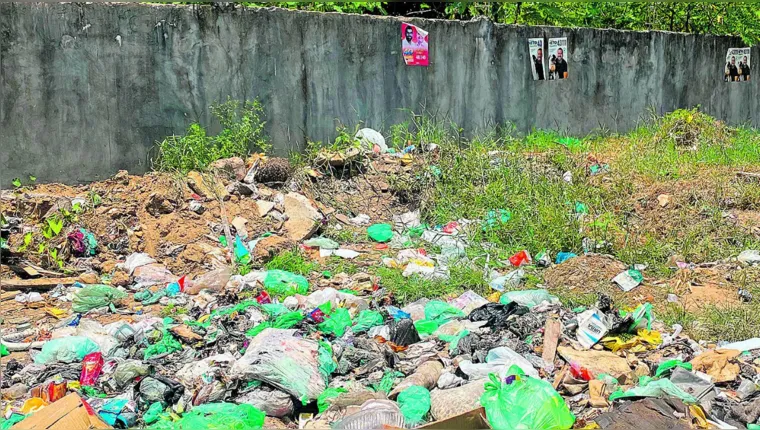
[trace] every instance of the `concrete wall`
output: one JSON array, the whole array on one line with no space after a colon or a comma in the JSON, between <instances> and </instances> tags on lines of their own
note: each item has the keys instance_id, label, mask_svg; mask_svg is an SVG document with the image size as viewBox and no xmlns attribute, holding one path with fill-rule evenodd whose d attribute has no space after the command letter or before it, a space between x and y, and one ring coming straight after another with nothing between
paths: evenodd
<instances>
[{"instance_id":1,"label":"concrete wall","mask_svg":"<svg viewBox=\"0 0 760 430\"><path fill-rule=\"evenodd\" d=\"M710 114L730 122L760 125L759 77L748 83L724 83L720 77L727 48L744 46L738 38L645 32L494 25L487 21L410 20L430 32L431 67L406 67L400 52L400 19L273 10L127 4L0 3L0 186L7 187L12 178L34 174L42 181L80 182L101 179L121 169L139 173L149 168L148 152L157 139L180 132L192 121L210 122L208 104L228 98L261 100L266 110L267 130L279 154L303 147L306 138L326 141L333 136L336 118L349 125L363 120L366 125L384 130L409 117L405 109L447 116L469 132L510 121L523 131L542 127L581 135L601 126L617 131L627 131L652 109L658 113L697 105ZM570 49L568 81L532 82L528 59L527 38L568 36ZM752 50L754 70L758 70L760 51Z\"/></svg>"}]
</instances>

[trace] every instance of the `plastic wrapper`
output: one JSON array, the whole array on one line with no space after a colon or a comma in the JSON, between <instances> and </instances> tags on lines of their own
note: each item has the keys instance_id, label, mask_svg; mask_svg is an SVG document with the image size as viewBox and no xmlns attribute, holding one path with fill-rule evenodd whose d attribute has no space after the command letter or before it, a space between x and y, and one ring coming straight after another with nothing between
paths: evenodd
<instances>
[{"instance_id":1,"label":"plastic wrapper","mask_svg":"<svg viewBox=\"0 0 760 430\"><path fill-rule=\"evenodd\" d=\"M164 285L173 282L177 280L177 276L173 275L166 267L160 264L154 263L140 266L135 268L133 274L135 283L145 287L159 284Z\"/></svg>"},{"instance_id":2,"label":"plastic wrapper","mask_svg":"<svg viewBox=\"0 0 760 430\"><path fill-rule=\"evenodd\" d=\"M512 289L517 288L520 284L525 275L524 269L518 269L505 274L507 275L499 276L494 278L489 282L489 286L493 289L501 292Z\"/></svg>"},{"instance_id":3,"label":"plastic wrapper","mask_svg":"<svg viewBox=\"0 0 760 430\"><path fill-rule=\"evenodd\" d=\"M105 285L95 284L97 285L88 285L76 291L72 303L72 311L75 313L85 313L93 309L108 306L112 304L117 304L128 295L127 294L115 288Z\"/></svg>"},{"instance_id":4,"label":"plastic wrapper","mask_svg":"<svg viewBox=\"0 0 760 430\"><path fill-rule=\"evenodd\" d=\"M490 302L470 289L457 298L450 301L449 303L455 307L461 310L465 315L469 315L473 310L478 308Z\"/></svg>"},{"instance_id":5,"label":"plastic wrapper","mask_svg":"<svg viewBox=\"0 0 760 430\"><path fill-rule=\"evenodd\" d=\"M103 368L104 362L101 352L95 352L84 356L81 374L79 381L82 386L94 386Z\"/></svg>"},{"instance_id":6,"label":"plastic wrapper","mask_svg":"<svg viewBox=\"0 0 760 430\"><path fill-rule=\"evenodd\" d=\"M398 394L397 402L406 422L411 425L415 425L424 422L425 418L429 411L431 406L430 393L425 387L414 385L407 388Z\"/></svg>"},{"instance_id":7,"label":"plastic wrapper","mask_svg":"<svg viewBox=\"0 0 760 430\"><path fill-rule=\"evenodd\" d=\"M178 421L160 420L148 428L154 430L209 429L224 430L257 429L263 428L265 417L264 413L253 406L246 404L218 403L210 403L194 407L188 412L184 413Z\"/></svg>"},{"instance_id":8,"label":"plastic wrapper","mask_svg":"<svg viewBox=\"0 0 760 430\"><path fill-rule=\"evenodd\" d=\"M80 336L71 336L66 338L52 339L44 344L41 351L34 358L35 364L49 364L57 362L61 362L68 363L81 361L86 355L99 351L99 347L95 342L88 338Z\"/></svg>"},{"instance_id":9,"label":"plastic wrapper","mask_svg":"<svg viewBox=\"0 0 760 430\"><path fill-rule=\"evenodd\" d=\"M311 340L293 337L291 331L278 329L267 329L252 340L245 353L232 367L230 373L232 377L241 379L245 381L258 380L268 383L292 395L303 402L314 400L324 391L326 385L319 368L319 344Z\"/></svg>"},{"instance_id":10,"label":"plastic wrapper","mask_svg":"<svg viewBox=\"0 0 760 430\"><path fill-rule=\"evenodd\" d=\"M128 275L132 275L136 268L150 264L156 263L156 261L146 253L132 253L126 258L125 262L120 265Z\"/></svg>"},{"instance_id":11,"label":"plastic wrapper","mask_svg":"<svg viewBox=\"0 0 760 430\"><path fill-rule=\"evenodd\" d=\"M335 430L358 430L388 428L402 428L406 427L404 416L395 402L380 400L369 400L363 404L359 412L350 415L335 423L332 427Z\"/></svg>"},{"instance_id":12,"label":"plastic wrapper","mask_svg":"<svg viewBox=\"0 0 760 430\"><path fill-rule=\"evenodd\" d=\"M554 389L550 383L541 379L529 377L522 374L519 369L514 368L506 382L501 381L497 376L491 375L490 379L480 400L481 404L485 409L487 418L491 427L499 429L507 428L512 429L570 429L576 420L564 400Z\"/></svg>"},{"instance_id":13,"label":"plastic wrapper","mask_svg":"<svg viewBox=\"0 0 760 430\"><path fill-rule=\"evenodd\" d=\"M263 284L269 295L282 299L296 294L305 295L309 287L308 280L304 277L290 272L279 270L271 270L266 272Z\"/></svg>"},{"instance_id":14,"label":"plastic wrapper","mask_svg":"<svg viewBox=\"0 0 760 430\"><path fill-rule=\"evenodd\" d=\"M226 267L218 269L206 273L196 279L189 281L188 285L185 289L185 293L192 295L198 294L201 290L206 289L217 292L223 291L229 280L232 274L230 268Z\"/></svg>"}]
</instances>

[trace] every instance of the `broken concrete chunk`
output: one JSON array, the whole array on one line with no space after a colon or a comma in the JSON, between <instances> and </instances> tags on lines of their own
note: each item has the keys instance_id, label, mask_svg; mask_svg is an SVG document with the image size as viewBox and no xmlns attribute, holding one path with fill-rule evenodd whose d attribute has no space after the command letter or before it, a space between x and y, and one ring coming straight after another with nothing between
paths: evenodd
<instances>
[{"instance_id":1,"label":"broken concrete chunk","mask_svg":"<svg viewBox=\"0 0 760 430\"><path fill-rule=\"evenodd\" d=\"M246 173L246 168L245 163L243 159L239 157L230 157L232 158L221 159L211 163L209 167L229 174L237 180L240 181L245 177Z\"/></svg>"},{"instance_id":2,"label":"broken concrete chunk","mask_svg":"<svg viewBox=\"0 0 760 430\"><path fill-rule=\"evenodd\" d=\"M275 203L263 200L257 200L256 203L258 210L259 215L260 217L264 217L274 208L275 204Z\"/></svg>"},{"instance_id":3,"label":"broken concrete chunk","mask_svg":"<svg viewBox=\"0 0 760 430\"><path fill-rule=\"evenodd\" d=\"M219 179L209 174L202 174L196 171L192 171L187 174L187 183L193 192L206 199L215 199L219 198L224 199L228 198L229 194Z\"/></svg>"},{"instance_id":4,"label":"broken concrete chunk","mask_svg":"<svg viewBox=\"0 0 760 430\"><path fill-rule=\"evenodd\" d=\"M299 242L312 236L318 229L323 218L321 214L315 207L309 198L297 193L291 192L284 196L284 211L288 218L283 225L287 231L287 237L295 241Z\"/></svg>"}]
</instances>

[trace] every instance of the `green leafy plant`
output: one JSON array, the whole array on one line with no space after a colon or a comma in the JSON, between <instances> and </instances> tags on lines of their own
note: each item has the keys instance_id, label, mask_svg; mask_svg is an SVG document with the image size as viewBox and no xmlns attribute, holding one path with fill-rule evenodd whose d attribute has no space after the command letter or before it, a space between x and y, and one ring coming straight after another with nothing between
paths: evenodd
<instances>
[{"instance_id":1,"label":"green leafy plant","mask_svg":"<svg viewBox=\"0 0 760 430\"><path fill-rule=\"evenodd\" d=\"M22 183L20 179L18 178L14 178L12 181L12 185L16 188L20 188L22 185Z\"/></svg>"},{"instance_id":2,"label":"green leafy plant","mask_svg":"<svg viewBox=\"0 0 760 430\"><path fill-rule=\"evenodd\" d=\"M177 171L185 173L191 170L203 170L216 160L237 156L245 157L253 150L264 152L270 151L271 147L264 133L263 108L257 100L241 104L240 101L228 99L225 103L211 105L210 109L212 114L219 122L223 130L216 136L208 135L206 129L198 123L191 124L184 135L168 137L156 145L157 154L153 161L153 168L160 171Z\"/></svg>"},{"instance_id":3,"label":"green leafy plant","mask_svg":"<svg viewBox=\"0 0 760 430\"><path fill-rule=\"evenodd\" d=\"M89 193L89 198L91 202L93 207L96 207L102 204L102 199L100 195L96 192L92 190Z\"/></svg>"},{"instance_id":4,"label":"green leafy plant","mask_svg":"<svg viewBox=\"0 0 760 430\"><path fill-rule=\"evenodd\" d=\"M18 248L18 252L23 252L32 244L33 240L33 235L30 231L24 235L23 241L23 245Z\"/></svg>"}]
</instances>

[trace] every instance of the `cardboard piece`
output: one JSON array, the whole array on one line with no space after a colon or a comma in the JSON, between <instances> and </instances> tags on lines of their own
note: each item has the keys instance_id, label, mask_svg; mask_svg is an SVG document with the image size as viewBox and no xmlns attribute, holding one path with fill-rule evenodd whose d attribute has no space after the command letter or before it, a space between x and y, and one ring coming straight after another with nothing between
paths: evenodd
<instances>
[{"instance_id":1,"label":"cardboard piece","mask_svg":"<svg viewBox=\"0 0 760 430\"><path fill-rule=\"evenodd\" d=\"M100 429L113 429L109 425L104 422L93 410L90 406L83 401L77 393L72 393L34 413L22 421L14 425L10 430L66 430L75 429L79 430Z\"/></svg>"},{"instance_id":2,"label":"cardboard piece","mask_svg":"<svg viewBox=\"0 0 760 430\"><path fill-rule=\"evenodd\" d=\"M560 321L556 319L550 318L545 323L542 359L548 363L554 363L558 344L562 331L562 325Z\"/></svg>"},{"instance_id":3,"label":"cardboard piece","mask_svg":"<svg viewBox=\"0 0 760 430\"><path fill-rule=\"evenodd\" d=\"M485 409L481 407L459 415L427 424L416 428L423 429L464 429L468 430L473 429L492 429L486 418Z\"/></svg>"}]
</instances>

